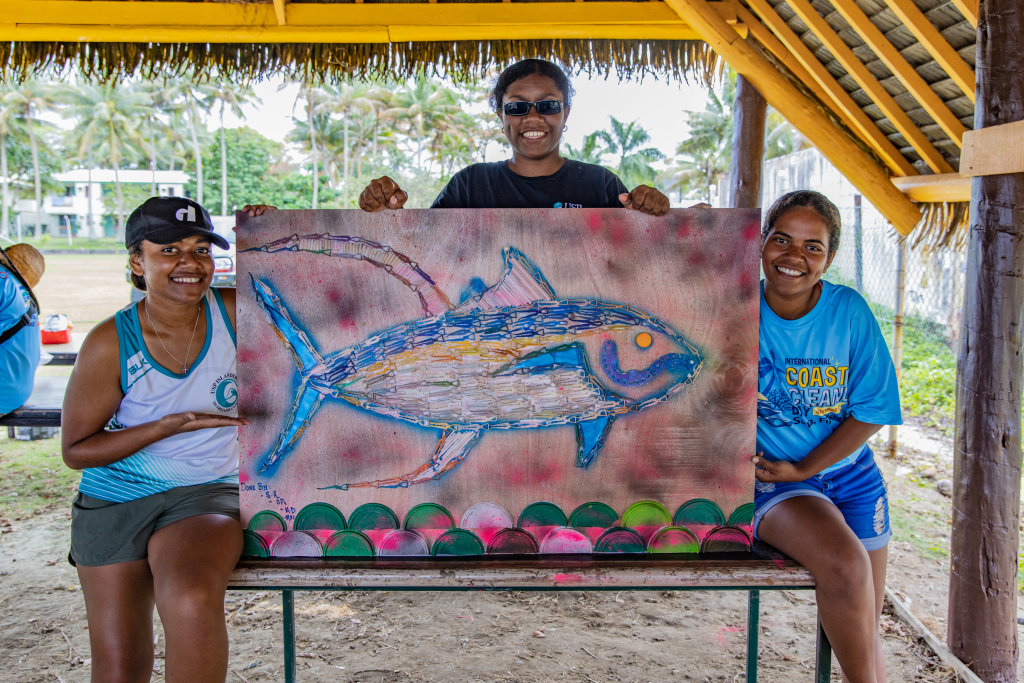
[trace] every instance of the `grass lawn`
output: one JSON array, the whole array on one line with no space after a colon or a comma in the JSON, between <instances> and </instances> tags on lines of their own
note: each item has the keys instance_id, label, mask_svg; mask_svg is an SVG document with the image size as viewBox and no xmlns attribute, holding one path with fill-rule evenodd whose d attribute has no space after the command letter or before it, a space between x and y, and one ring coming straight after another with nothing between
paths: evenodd
<instances>
[{"instance_id":1,"label":"grass lawn","mask_svg":"<svg viewBox=\"0 0 1024 683\"><path fill-rule=\"evenodd\" d=\"M0 429L0 531L11 522L56 507L68 507L76 491L81 474L66 467L61 458L59 436L37 441L18 441L7 438L7 429Z\"/></svg>"}]
</instances>

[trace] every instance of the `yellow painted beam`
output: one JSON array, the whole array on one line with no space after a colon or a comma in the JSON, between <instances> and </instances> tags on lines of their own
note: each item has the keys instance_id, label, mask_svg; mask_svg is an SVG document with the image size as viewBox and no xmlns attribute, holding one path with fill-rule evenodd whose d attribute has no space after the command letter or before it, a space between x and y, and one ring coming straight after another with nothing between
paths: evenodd
<instances>
[{"instance_id":1,"label":"yellow painted beam","mask_svg":"<svg viewBox=\"0 0 1024 683\"><path fill-rule=\"evenodd\" d=\"M286 21L285 0L273 0L273 4L277 20L278 26L285 26L287 22Z\"/></svg>"},{"instance_id":2,"label":"yellow painted beam","mask_svg":"<svg viewBox=\"0 0 1024 683\"><path fill-rule=\"evenodd\" d=\"M402 4L397 8L388 3L359 4L345 3L286 3L287 26L371 26L384 25L447 26L560 24L659 25L678 27L686 25L664 2L631 3L611 2L566 3L562 2L537 2L526 8L502 3L448 3L432 5L425 3ZM275 26L279 24L275 5L231 2L131 2L103 0L0 0L0 24L101 25L135 27ZM713 6L728 23L736 23L736 13L732 2L714 2Z\"/></svg>"},{"instance_id":3,"label":"yellow painted beam","mask_svg":"<svg viewBox=\"0 0 1024 683\"><path fill-rule=\"evenodd\" d=\"M946 73L973 103L975 100L975 72L948 42L912 0L886 0L889 7L900 20L914 35Z\"/></svg>"},{"instance_id":4,"label":"yellow painted beam","mask_svg":"<svg viewBox=\"0 0 1024 683\"><path fill-rule=\"evenodd\" d=\"M972 26L977 27L977 0L951 0L952 3Z\"/></svg>"},{"instance_id":5,"label":"yellow painted beam","mask_svg":"<svg viewBox=\"0 0 1024 683\"><path fill-rule=\"evenodd\" d=\"M832 0L833 5L888 68L894 74L934 120L958 146L962 146L962 138L967 129L937 94L896 49L853 0Z\"/></svg>"},{"instance_id":6,"label":"yellow painted beam","mask_svg":"<svg viewBox=\"0 0 1024 683\"><path fill-rule=\"evenodd\" d=\"M935 173L947 173L954 171L942 155L910 119L909 117L855 55L852 50L806 0L786 0L790 7L803 21L860 86Z\"/></svg>"},{"instance_id":7,"label":"yellow painted beam","mask_svg":"<svg viewBox=\"0 0 1024 683\"><path fill-rule=\"evenodd\" d=\"M892 179L893 184L911 200L917 202L969 202L971 195L971 181L957 173L949 174L921 175Z\"/></svg>"},{"instance_id":8,"label":"yellow painted beam","mask_svg":"<svg viewBox=\"0 0 1024 683\"><path fill-rule=\"evenodd\" d=\"M766 0L747 0L752 9L758 14L775 35L768 34L789 57L789 62L783 61L804 84L818 86L818 98L832 107L846 124L879 155L894 175L901 176L917 175L917 171L914 167L852 98L810 50L775 11ZM744 11L739 11L739 16L759 41L771 50L773 49L768 37L760 36L754 27L758 20L745 18Z\"/></svg>"},{"instance_id":9,"label":"yellow painted beam","mask_svg":"<svg viewBox=\"0 0 1024 683\"><path fill-rule=\"evenodd\" d=\"M749 43L743 39L703 0L666 0L685 22L696 30L715 52L719 55L737 72L749 80L774 108L805 135L870 202L876 206L901 234L909 234L920 220L920 211L891 182L885 168L881 166L827 117L813 102L800 91Z\"/></svg>"},{"instance_id":10,"label":"yellow painted beam","mask_svg":"<svg viewBox=\"0 0 1024 683\"><path fill-rule=\"evenodd\" d=\"M698 34L662 3L631 3L625 12L622 2L530 3L528 15L520 5L498 3L406 4L397 12L392 4L337 4L283 3L279 14L277 4L151 2L147 3L64 0L0 0L0 41L244 43L365 43L531 39L591 39L700 40ZM740 36L747 36L747 28L738 22L733 2L715 2L716 11ZM532 21L535 16L544 16L545 22Z\"/></svg>"}]
</instances>

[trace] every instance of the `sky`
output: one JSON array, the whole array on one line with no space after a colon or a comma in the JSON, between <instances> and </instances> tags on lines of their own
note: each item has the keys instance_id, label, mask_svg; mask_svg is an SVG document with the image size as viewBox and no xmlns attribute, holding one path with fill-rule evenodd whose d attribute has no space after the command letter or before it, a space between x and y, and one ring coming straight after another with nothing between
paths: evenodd
<instances>
[{"instance_id":1,"label":"sky","mask_svg":"<svg viewBox=\"0 0 1024 683\"><path fill-rule=\"evenodd\" d=\"M670 157L678 144L684 140L688 131L682 112L704 109L707 100L705 88L699 86L646 78L641 82L618 82L615 78L589 77L582 73L573 79L576 95L563 139L575 147L581 145L584 136L596 130L609 128L611 115L626 123L637 119L652 137L651 144ZM281 89L283 78L274 78L255 84L254 88L262 104L243 108L244 122L230 114L225 114L225 126L231 128L247 125L266 137L282 142L291 128L293 112L303 117L303 103L295 104L299 86L293 83ZM508 154L498 144L488 149L487 160L496 160Z\"/></svg>"}]
</instances>

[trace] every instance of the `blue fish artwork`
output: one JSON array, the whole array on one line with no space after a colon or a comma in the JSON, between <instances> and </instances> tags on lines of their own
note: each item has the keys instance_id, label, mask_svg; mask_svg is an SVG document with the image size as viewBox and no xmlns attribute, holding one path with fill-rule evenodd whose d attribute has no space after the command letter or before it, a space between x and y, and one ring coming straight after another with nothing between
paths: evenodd
<instances>
[{"instance_id":1,"label":"blue fish artwork","mask_svg":"<svg viewBox=\"0 0 1024 683\"><path fill-rule=\"evenodd\" d=\"M300 251L367 262L388 272L419 297L425 317L385 329L363 341L329 353L317 349L267 277L250 276L256 302L281 342L292 352L299 383L281 433L257 469L260 475L276 465L294 449L325 399L339 401L376 415L440 431L436 448L428 462L412 472L373 481L351 482L322 487L336 489L405 487L438 480L462 462L488 430L571 428L577 432L576 466L585 468L598 456L613 421L674 399L699 377L706 356L692 341L654 316L628 304L586 299L559 299L539 270L517 248L504 248L504 272L497 283L455 305L417 264L388 246L365 238L323 234L289 237L249 250L264 252ZM652 359L646 368L622 370L619 355L621 343L632 343L637 351L669 347L671 351ZM586 345L599 348L592 365Z\"/></svg>"}]
</instances>

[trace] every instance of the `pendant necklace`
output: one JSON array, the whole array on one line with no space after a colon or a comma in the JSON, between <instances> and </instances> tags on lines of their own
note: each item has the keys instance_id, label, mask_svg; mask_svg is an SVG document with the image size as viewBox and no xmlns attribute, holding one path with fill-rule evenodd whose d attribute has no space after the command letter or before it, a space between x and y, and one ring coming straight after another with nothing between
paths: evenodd
<instances>
[{"instance_id":1,"label":"pendant necklace","mask_svg":"<svg viewBox=\"0 0 1024 683\"><path fill-rule=\"evenodd\" d=\"M187 360L190 354L191 348L197 328L199 318L202 312L202 305L200 301L199 309L190 342L186 353L185 362L178 359L168 350L152 320L149 311L148 302L145 307L147 318L165 352L176 362L182 364L182 374L187 374L188 370Z\"/></svg>"}]
</instances>

